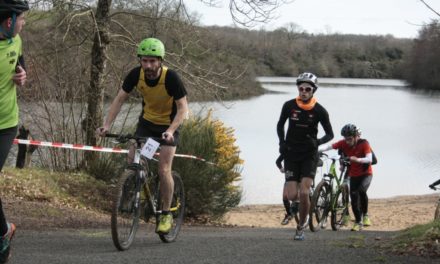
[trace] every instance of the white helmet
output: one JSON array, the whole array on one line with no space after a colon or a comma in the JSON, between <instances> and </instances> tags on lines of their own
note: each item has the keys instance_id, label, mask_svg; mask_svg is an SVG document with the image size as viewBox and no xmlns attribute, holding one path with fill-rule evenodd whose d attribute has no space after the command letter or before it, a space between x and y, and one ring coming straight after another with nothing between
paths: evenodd
<instances>
[{"instance_id":1,"label":"white helmet","mask_svg":"<svg viewBox=\"0 0 440 264\"><path fill-rule=\"evenodd\" d=\"M314 87L313 92L317 92L316 91L318 88L318 81L317 76L316 76L312 73L308 72L304 72L299 75L296 81L297 86L298 85L301 83L306 82L310 84Z\"/></svg>"}]
</instances>

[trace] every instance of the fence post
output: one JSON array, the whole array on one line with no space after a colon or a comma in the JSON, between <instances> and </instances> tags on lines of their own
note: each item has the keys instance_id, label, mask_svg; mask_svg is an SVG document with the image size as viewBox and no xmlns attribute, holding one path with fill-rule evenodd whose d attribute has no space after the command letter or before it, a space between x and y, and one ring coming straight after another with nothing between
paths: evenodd
<instances>
[{"instance_id":1,"label":"fence post","mask_svg":"<svg viewBox=\"0 0 440 264\"><path fill-rule=\"evenodd\" d=\"M37 146L21 144L18 144L18 150L16 164L16 168L24 168L30 166L31 157L33 152L37 149ZM32 139L30 135L30 130L25 128L23 125L19 128L19 132L17 138L17 139L21 139L30 140Z\"/></svg>"}]
</instances>

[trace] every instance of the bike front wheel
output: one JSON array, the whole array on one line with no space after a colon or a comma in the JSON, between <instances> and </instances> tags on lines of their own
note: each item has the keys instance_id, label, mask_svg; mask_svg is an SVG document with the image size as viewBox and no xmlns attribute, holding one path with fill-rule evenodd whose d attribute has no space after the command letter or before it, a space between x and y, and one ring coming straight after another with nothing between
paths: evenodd
<instances>
[{"instance_id":1,"label":"bike front wheel","mask_svg":"<svg viewBox=\"0 0 440 264\"><path fill-rule=\"evenodd\" d=\"M136 170L127 169L121 176L114 194L111 221L111 227L113 243L117 249L121 251L126 250L129 248L133 241L138 227L140 211L140 188Z\"/></svg>"},{"instance_id":2,"label":"bike front wheel","mask_svg":"<svg viewBox=\"0 0 440 264\"><path fill-rule=\"evenodd\" d=\"M317 186L313 194L311 201L311 205L309 215L309 226L311 231L316 232L326 227L327 220L327 216L329 211L331 195L331 189L329 183L325 181L321 181Z\"/></svg>"},{"instance_id":3,"label":"bike front wheel","mask_svg":"<svg viewBox=\"0 0 440 264\"><path fill-rule=\"evenodd\" d=\"M332 207L331 222L332 230L336 231L340 229L340 227L344 225L344 216L348 215L349 205L349 194L348 187L346 184L342 184L336 193L335 198L333 202Z\"/></svg>"},{"instance_id":4,"label":"bike front wheel","mask_svg":"<svg viewBox=\"0 0 440 264\"><path fill-rule=\"evenodd\" d=\"M173 171L172 175L174 180L174 190L171 203L170 211L173 217L173 224L171 229L168 234L159 234L160 239L166 243L174 242L177 237L182 225L184 220L185 202L185 198L183 181L178 173Z\"/></svg>"}]
</instances>

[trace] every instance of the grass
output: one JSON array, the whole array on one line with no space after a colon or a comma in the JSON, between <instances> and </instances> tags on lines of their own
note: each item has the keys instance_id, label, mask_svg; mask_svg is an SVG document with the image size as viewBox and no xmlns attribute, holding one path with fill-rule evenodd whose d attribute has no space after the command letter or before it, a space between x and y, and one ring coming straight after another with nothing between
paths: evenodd
<instances>
[{"instance_id":1,"label":"grass","mask_svg":"<svg viewBox=\"0 0 440 264\"><path fill-rule=\"evenodd\" d=\"M417 225L399 232L393 239L382 244L381 247L396 254L405 255L413 255L429 257L436 258L440 258L440 220L435 220L430 223L421 225Z\"/></svg>"},{"instance_id":2,"label":"grass","mask_svg":"<svg viewBox=\"0 0 440 264\"><path fill-rule=\"evenodd\" d=\"M111 187L107 183L98 180L84 173L68 172L53 172L37 168L29 169L25 169L5 168L4 172L0 174L0 197L5 197L15 200L37 202L46 203L57 206L61 206L69 208L75 208L90 209L100 211L110 211Z\"/></svg>"},{"instance_id":3,"label":"grass","mask_svg":"<svg viewBox=\"0 0 440 264\"><path fill-rule=\"evenodd\" d=\"M374 246L386 252L399 255L410 255L421 256L429 258L440 258L440 219L427 224L417 225L398 232L397 234L386 240L379 240L374 242ZM361 248L371 246L364 235L360 234L351 236L344 240L340 241L335 241L331 244L338 247ZM386 258L383 255L379 255L375 261L378 262L386 262Z\"/></svg>"}]
</instances>

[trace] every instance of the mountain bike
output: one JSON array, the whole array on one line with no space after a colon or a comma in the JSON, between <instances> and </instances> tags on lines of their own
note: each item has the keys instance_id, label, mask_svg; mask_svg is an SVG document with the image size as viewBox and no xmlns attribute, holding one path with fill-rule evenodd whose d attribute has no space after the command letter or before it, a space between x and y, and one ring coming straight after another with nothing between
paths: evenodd
<instances>
[{"instance_id":1,"label":"mountain bike","mask_svg":"<svg viewBox=\"0 0 440 264\"><path fill-rule=\"evenodd\" d=\"M437 204L434 216L434 220L440 220L440 196L439 199L437 202ZM440 190L440 187L435 187L438 185L440 185L440 179L430 185L429 186L431 189L436 190Z\"/></svg>"},{"instance_id":2,"label":"mountain bike","mask_svg":"<svg viewBox=\"0 0 440 264\"><path fill-rule=\"evenodd\" d=\"M331 215L331 224L332 230L336 231L340 229L340 227L344 225L344 216L348 215L349 211L349 188L347 184L343 183L343 179L347 178L347 166L349 165L349 161L345 159L333 157L329 158L327 154L323 153L320 153L320 158L331 159L331 164L328 173L324 174L322 179L316 187L312 198L309 219L310 230L316 232L322 229L326 228L328 216ZM336 171L336 161L340 161L342 167L338 178L338 174Z\"/></svg>"},{"instance_id":3,"label":"mountain bike","mask_svg":"<svg viewBox=\"0 0 440 264\"><path fill-rule=\"evenodd\" d=\"M115 138L118 143L134 142L136 146L134 161L128 165L123 173L120 177L114 193L111 220L111 227L113 243L117 249L121 251L126 250L130 247L133 241L139 225L139 219L141 218L147 223L151 223L157 226L159 222L159 217L161 213L160 183L158 174L152 170L149 166L151 162L158 161L153 158L149 161L144 155L141 155L141 146L145 144L144 148L150 148L149 142L152 140L163 143L163 139L148 137L139 137L130 135L106 134L106 137ZM177 172L173 171L172 174L174 181L174 190L170 210L173 217L173 226L168 234L158 234L161 240L166 243L174 241L177 237L184 219L185 199L183 181Z\"/></svg>"}]
</instances>

